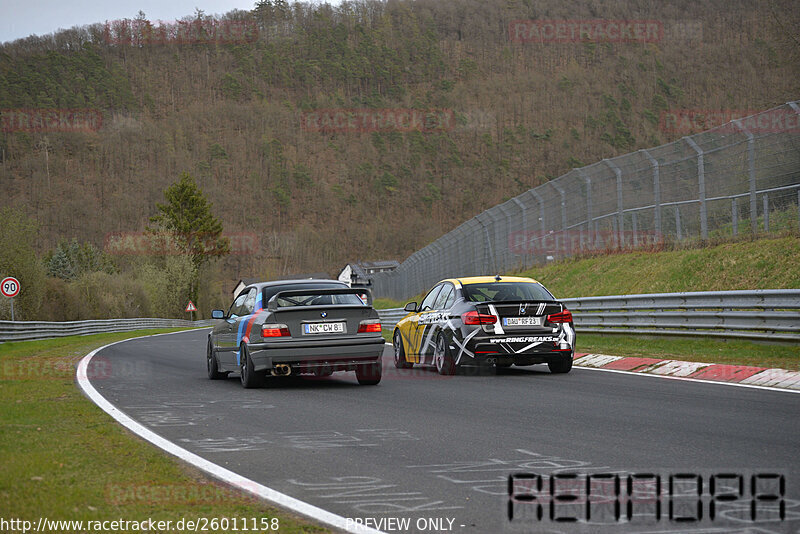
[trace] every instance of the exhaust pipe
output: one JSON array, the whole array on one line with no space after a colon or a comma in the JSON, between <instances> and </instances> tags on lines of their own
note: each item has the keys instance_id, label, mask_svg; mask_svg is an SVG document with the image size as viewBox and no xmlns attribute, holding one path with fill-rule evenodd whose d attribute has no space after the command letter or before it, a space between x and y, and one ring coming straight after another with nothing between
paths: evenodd
<instances>
[{"instance_id":1,"label":"exhaust pipe","mask_svg":"<svg viewBox=\"0 0 800 534\"><path fill-rule=\"evenodd\" d=\"M289 376L292 371L291 366L287 364L276 364L270 373L274 376Z\"/></svg>"}]
</instances>

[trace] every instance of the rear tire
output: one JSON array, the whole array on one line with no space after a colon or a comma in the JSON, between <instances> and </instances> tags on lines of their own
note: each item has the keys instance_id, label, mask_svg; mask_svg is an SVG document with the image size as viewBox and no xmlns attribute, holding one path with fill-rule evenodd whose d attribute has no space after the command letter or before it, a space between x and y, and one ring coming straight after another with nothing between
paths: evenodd
<instances>
[{"instance_id":1,"label":"rear tire","mask_svg":"<svg viewBox=\"0 0 800 534\"><path fill-rule=\"evenodd\" d=\"M548 367L551 373L556 374L562 374L569 373L572 368L573 362L571 355L561 359L548 362Z\"/></svg>"},{"instance_id":2,"label":"rear tire","mask_svg":"<svg viewBox=\"0 0 800 534\"><path fill-rule=\"evenodd\" d=\"M255 371L253 362L249 355L245 344L243 343L240 347L240 375L242 386L247 389L260 387L263 386L264 378L264 373L259 373Z\"/></svg>"},{"instance_id":3,"label":"rear tire","mask_svg":"<svg viewBox=\"0 0 800 534\"><path fill-rule=\"evenodd\" d=\"M408 369L413 367L413 363L406 361L404 347L402 341L402 336L400 332L396 331L393 338L394 354L394 363L396 368L401 369Z\"/></svg>"},{"instance_id":4,"label":"rear tire","mask_svg":"<svg viewBox=\"0 0 800 534\"><path fill-rule=\"evenodd\" d=\"M437 370L440 375L454 375L456 371L456 366L448 346L443 335L439 334L437 338L434 356L434 361Z\"/></svg>"},{"instance_id":5,"label":"rear tire","mask_svg":"<svg viewBox=\"0 0 800 534\"><path fill-rule=\"evenodd\" d=\"M376 385L381 381L382 375L382 364L380 360L372 364L358 366L355 372L359 385Z\"/></svg>"},{"instance_id":6,"label":"rear tire","mask_svg":"<svg viewBox=\"0 0 800 534\"><path fill-rule=\"evenodd\" d=\"M214 352L211 340L209 339L207 350L207 374L209 379L213 380L217 380L222 379L227 377L228 373L219 371L219 367L215 352Z\"/></svg>"}]
</instances>

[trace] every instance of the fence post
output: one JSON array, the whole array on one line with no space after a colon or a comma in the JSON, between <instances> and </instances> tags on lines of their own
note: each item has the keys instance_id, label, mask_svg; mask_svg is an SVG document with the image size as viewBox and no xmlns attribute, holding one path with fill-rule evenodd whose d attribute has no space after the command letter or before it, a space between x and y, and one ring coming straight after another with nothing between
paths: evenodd
<instances>
[{"instance_id":1,"label":"fence post","mask_svg":"<svg viewBox=\"0 0 800 534\"><path fill-rule=\"evenodd\" d=\"M657 234L661 234L662 230L661 223L661 201L660 178L660 170L658 161L646 150L640 150L650 161L653 167L653 178L654 200L655 211L654 216L654 220L655 230Z\"/></svg>"},{"instance_id":2,"label":"fence post","mask_svg":"<svg viewBox=\"0 0 800 534\"><path fill-rule=\"evenodd\" d=\"M571 243L567 238L566 231L567 233L567 221L566 206L565 191L554 182L554 180L552 180L547 183L550 185L560 194L561 212L562 226L561 224L562 237ZM564 248L566 254L572 254L572 250L567 250L567 245Z\"/></svg>"},{"instance_id":3,"label":"fence post","mask_svg":"<svg viewBox=\"0 0 800 534\"><path fill-rule=\"evenodd\" d=\"M595 240L593 229L594 220L593 220L592 197L592 186L591 179L585 175L582 169L576 169L580 177L582 177L586 184L587 190L587 226L589 239L593 246Z\"/></svg>"},{"instance_id":4,"label":"fence post","mask_svg":"<svg viewBox=\"0 0 800 534\"><path fill-rule=\"evenodd\" d=\"M751 231L754 236L757 232L757 209L756 188L755 165L755 160L754 135L742 125L741 120L734 120L733 123L747 136L748 150L748 165L749 191L751 218Z\"/></svg>"},{"instance_id":5,"label":"fence post","mask_svg":"<svg viewBox=\"0 0 800 534\"><path fill-rule=\"evenodd\" d=\"M698 162L697 167L700 208L700 214L701 236L704 240L708 238L707 213L705 183L704 166L704 155L703 151L690 136L684 138L687 142L696 152L698 156Z\"/></svg>"},{"instance_id":6,"label":"fence post","mask_svg":"<svg viewBox=\"0 0 800 534\"><path fill-rule=\"evenodd\" d=\"M675 204L675 214L676 234L677 240L680 241L682 240L682 233L680 217L680 213L679 206Z\"/></svg>"},{"instance_id":7,"label":"fence post","mask_svg":"<svg viewBox=\"0 0 800 534\"><path fill-rule=\"evenodd\" d=\"M541 246L544 242L544 238L546 234L546 230L544 210L544 202L541 196L535 189L531 189L530 192L536 199L538 203L539 209L540 243ZM542 251L545 248L542 246Z\"/></svg>"},{"instance_id":8,"label":"fence post","mask_svg":"<svg viewBox=\"0 0 800 534\"><path fill-rule=\"evenodd\" d=\"M738 223L737 202L737 198L733 198L731 201L732 230L733 235L735 238L738 234Z\"/></svg>"},{"instance_id":9,"label":"fence post","mask_svg":"<svg viewBox=\"0 0 800 534\"><path fill-rule=\"evenodd\" d=\"M480 216L476 216L475 218L481 226L483 228L486 241L486 246L484 250L484 272L489 272L491 269L492 260L494 256L491 247L491 243L489 234L488 229L485 223L479 219Z\"/></svg>"},{"instance_id":10,"label":"fence post","mask_svg":"<svg viewBox=\"0 0 800 534\"><path fill-rule=\"evenodd\" d=\"M769 204L768 195L764 193L763 197L763 201L764 231L769 233Z\"/></svg>"},{"instance_id":11,"label":"fence post","mask_svg":"<svg viewBox=\"0 0 800 534\"><path fill-rule=\"evenodd\" d=\"M624 212L623 207L622 184L622 171L611 160L605 159L602 161L607 164L614 172L616 176L617 198L617 208L618 222L617 226L618 234L618 244L620 247L624 240L623 234L624 230Z\"/></svg>"},{"instance_id":12,"label":"fence post","mask_svg":"<svg viewBox=\"0 0 800 534\"><path fill-rule=\"evenodd\" d=\"M521 212L521 219L522 227L521 233L525 238L525 242L527 243L528 232L527 219L527 208L525 204L518 197L514 197L512 200L516 203L519 208ZM529 266L527 259L527 249L520 255L522 258L522 267L525 268ZM510 243L510 235L509 237L509 245Z\"/></svg>"}]
</instances>

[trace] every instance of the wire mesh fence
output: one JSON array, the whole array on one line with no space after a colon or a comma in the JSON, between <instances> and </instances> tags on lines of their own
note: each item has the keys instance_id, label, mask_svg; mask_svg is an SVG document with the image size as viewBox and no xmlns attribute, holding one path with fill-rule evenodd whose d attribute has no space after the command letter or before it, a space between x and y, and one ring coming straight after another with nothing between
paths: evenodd
<instances>
[{"instance_id":1,"label":"wire mesh fence","mask_svg":"<svg viewBox=\"0 0 800 534\"><path fill-rule=\"evenodd\" d=\"M667 144L602 161L574 170L485 211L408 257L395 271L371 275L374 294L400 300L419 293L443 278L503 273L590 251L650 246L668 240L680 241L752 234L800 227L800 101L795 101Z\"/></svg>"}]
</instances>

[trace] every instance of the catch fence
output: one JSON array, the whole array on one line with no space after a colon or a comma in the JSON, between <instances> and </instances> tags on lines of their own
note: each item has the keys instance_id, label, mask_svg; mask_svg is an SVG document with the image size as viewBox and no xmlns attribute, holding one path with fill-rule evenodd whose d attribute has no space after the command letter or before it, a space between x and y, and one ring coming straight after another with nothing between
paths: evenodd
<instances>
[{"instance_id":1,"label":"catch fence","mask_svg":"<svg viewBox=\"0 0 800 534\"><path fill-rule=\"evenodd\" d=\"M395 271L371 274L373 292L378 296L401 300L422 292L443 278L506 273L578 254L608 249L645 247L667 240L681 241L758 233L784 229L797 229L800 225L800 101L795 101L652 149L644 149L571 171L477 215L407 258Z\"/></svg>"}]
</instances>

